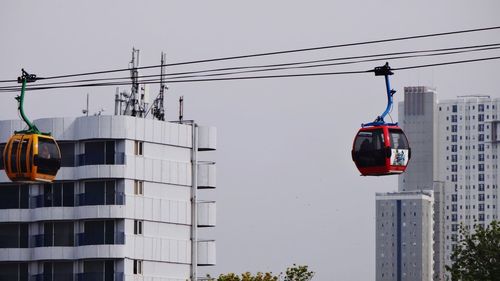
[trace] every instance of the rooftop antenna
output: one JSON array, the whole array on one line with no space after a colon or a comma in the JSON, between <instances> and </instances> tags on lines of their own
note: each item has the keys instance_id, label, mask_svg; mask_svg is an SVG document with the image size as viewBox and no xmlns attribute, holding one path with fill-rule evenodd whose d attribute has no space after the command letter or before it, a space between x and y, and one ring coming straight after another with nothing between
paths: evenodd
<instances>
[{"instance_id":1,"label":"rooftop antenna","mask_svg":"<svg viewBox=\"0 0 500 281\"><path fill-rule=\"evenodd\" d=\"M165 71L165 66L166 54L162 52L161 54L160 83L160 88L159 93L156 99L154 100L153 105L153 118L163 121L165 120L164 99L164 90L169 88L165 85L164 79Z\"/></svg>"},{"instance_id":2,"label":"rooftop antenna","mask_svg":"<svg viewBox=\"0 0 500 281\"><path fill-rule=\"evenodd\" d=\"M139 50L134 48L132 50L132 59L129 64L131 79L132 80L131 93L127 102L124 114L125 115L137 116L138 112L140 115L139 108L139 103L137 98L139 89L138 74L138 70L137 68L139 64Z\"/></svg>"},{"instance_id":3,"label":"rooftop antenna","mask_svg":"<svg viewBox=\"0 0 500 281\"><path fill-rule=\"evenodd\" d=\"M181 122L182 124L183 118L183 103L184 97L182 96L180 96L179 101L179 122Z\"/></svg>"},{"instance_id":4,"label":"rooftop antenna","mask_svg":"<svg viewBox=\"0 0 500 281\"><path fill-rule=\"evenodd\" d=\"M86 109L83 109L82 112L84 115L85 113L88 118L89 114L89 93L87 93L86 98Z\"/></svg>"}]
</instances>

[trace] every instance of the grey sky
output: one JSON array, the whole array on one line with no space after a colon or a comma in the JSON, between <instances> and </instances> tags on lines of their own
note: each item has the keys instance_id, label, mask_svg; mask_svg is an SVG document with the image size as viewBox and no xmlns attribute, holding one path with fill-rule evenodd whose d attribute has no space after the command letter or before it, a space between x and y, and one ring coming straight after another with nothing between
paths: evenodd
<instances>
[{"instance_id":1,"label":"grey sky","mask_svg":"<svg viewBox=\"0 0 500 281\"><path fill-rule=\"evenodd\" d=\"M209 272L280 271L293 263L308 264L317 274L315 280L374 280L375 262L374 193L397 190L397 177L361 178L350 158L352 140L361 123L373 120L385 107L383 79L369 74L360 75L270 80L238 81L171 85L167 95L167 119L176 119L178 95L185 95L185 118L218 127L218 152L208 155L218 162L218 186L217 191L218 225L214 232L206 235L217 239L217 267ZM17 78L21 67L42 76L128 67L132 46L141 49L140 65L158 64L161 50L166 52L168 62L172 62L309 47L499 25L500 1L130 1L3 1L0 5L0 80ZM425 85L437 87L439 99L469 94L489 94L499 97L498 60L481 63L398 72L392 79L397 101L401 101L404 86ZM332 50L171 69L167 71L198 69L205 67L281 62L350 55L500 42L500 30L474 34ZM115 88L94 88L29 93L25 108L31 118L54 116L79 116L85 104L85 93L91 93L91 113L104 106L106 114L112 114ZM17 119L14 94L1 94L0 119ZM439 59L400 60L391 62L393 67L445 60ZM366 70L384 62L334 68L340 70ZM455 56L450 59L500 55L498 51L485 54ZM152 95L156 94L157 87L152 86Z\"/></svg>"}]
</instances>

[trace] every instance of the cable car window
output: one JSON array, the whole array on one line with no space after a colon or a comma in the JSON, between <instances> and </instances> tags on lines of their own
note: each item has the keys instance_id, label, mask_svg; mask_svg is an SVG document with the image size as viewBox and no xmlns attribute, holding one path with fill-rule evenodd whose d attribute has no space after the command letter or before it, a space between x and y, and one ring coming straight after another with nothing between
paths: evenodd
<instances>
[{"instance_id":1,"label":"cable car window","mask_svg":"<svg viewBox=\"0 0 500 281\"><path fill-rule=\"evenodd\" d=\"M18 169L17 164L18 164L17 157L17 151L20 140L18 139L14 139L12 142L11 146L10 157L10 166L13 173L18 173Z\"/></svg>"},{"instance_id":2,"label":"cable car window","mask_svg":"<svg viewBox=\"0 0 500 281\"><path fill-rule=\"evenodd\" d=\"M38 173L50 175L56 175L57 172L60 166L60 157L58 149L56 144L54 140L47 138L43 138L39 137L38 140L38 163L34 163L38 166Z\"/></svg>"},{"instance_id":3,"label":"cable car window","mask_svg":"<svg viewBox=\"0 0 500 281\"><path fill-rule=\"evenodd\" d=\"M4 169L4 164L3 159L4 161L3 154L4 150L6 145L7 144L3 143L1 144L0 145L0 170Z\"/></svg>"},{"instance_id":4,"label":"cable car window","mask_svg":"<svg viewBox=\"0 0 500 281\"><path fill-rule=\"evenodd\" d=\"M409 147L409 145L406 137L402 131L401 130L389 129L390 139L391 143L391 147L395 149L408 149Z\"/></svg>"},{"instance_id":5,"label":"cable car window","mask_svg":"<svg viewBox=\"0 0 500 281\"><path fill-rule=\"evenodd\" d=\"M27 173L27 158L31 158L27 154L28 149L29 139L22 139L21 142L21 151L19 160L20 162L20 169L21 173Z\"/></svg>"},{"instance_id":6,"label":"cable car window","mask_svg":"<svg viewBox=\"0 0 500 281\"><path fill-rule=\"evenodd\" d=\"M357 136L354 147L354 151L357 157L356 163L361 167L381 166L385 166L385 153L383 133L382 128L377 130L365 131L360 131Z\"/></svg>"}]
</instances>

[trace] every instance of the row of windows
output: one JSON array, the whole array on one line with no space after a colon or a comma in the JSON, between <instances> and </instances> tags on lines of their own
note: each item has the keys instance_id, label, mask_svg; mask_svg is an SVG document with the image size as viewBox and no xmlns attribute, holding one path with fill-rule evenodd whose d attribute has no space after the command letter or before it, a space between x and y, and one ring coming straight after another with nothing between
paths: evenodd
<instances>
[{"instance_id":1,"label":"row of windows","mask_svg":"<svg viewBox=\"0 0 500 281\"><path fill-rule=\"evenodd\" d=\"M484 132L485 127L484 124L478 124L478 131L480 132ZM451 132L457 133L458 131L458 125L452 125L451 128ZM465 126L465 130L469 130L470 129L474 130L476 129L475 125L471 126ZM447 132L449 129L448 125L446 128ZM488 130L489 129L489 125L487 125ZM462 126L459 127L462 128Z\"/></svg>"},{"instance_id":2,"label":"row of windows","mask_svg":"<svg viewBox=\"0 0 500 281\"><path fill-rule=\"evenodd\" d=\"M458 142L458 136L454 134L455 135L451 135L451 142L454 143ZM478 141L485 141L485 135L483 134L478 134ZM475 136L472 136L470 139L469 136L465 136L465 140L470 140L468 139L475 140ZM489 141L490 136L488 135L486 135L486 139L488 139ZM460 136L459 140L463 140L463 136ZM449 135L448 137L447 135L446 140L450 140Z\"/></svg>"},{"instance_id":3,"label":"row of windows","mask_svg":"<svg viewBox=\"0 0 500 281\"><path fill-rule=\"evenodd\" d=\"M479 194L478 195L478 200L481 201L485 201L485 197L487 199L490 199L490 195L489 194L485 196L485 194L481 193ZM452 194L451 197L451 201L453 202L457 202L458 196L457 194ZM474 199L476 199L476 196L474 195L472 195L472 197L468 195L465 195L465 200ZM460 200L464 200L463 195L460 195ZM494 200L496 197L496 195L491 195Z\"/></svg>"},{"instance_id":4,"label":"row of windows","mask_svg":"<svg viewBox=\"0 0 500 281\"><path fill-rule=\"evenodd\" d=\"M485 216L485 214L481 213L479 215L478 213L477 220L480 221L485 221L485 217L487 219L490 219L490 215L489 214ZM466 215L464 216L460 215L459 218L460 220L467 219L471 219L476 220L476 215ZM458 215L456 214L452 214L451 217L451 221L453 222L457 222L458 220ZM497 216L495 215L491 215L492 219L496 219ZM449 220L449 216L447 216L447 220Z\"/></svg>"},{"instance_id":5,"label":"row of windows","mask_svg":"<svg viewBox=\"0 0 500 281\"><path fill-rule=\"evenodd\" d=\"M458 121L458 116L459 118L459 120L463 120L463 116L461 114L460 116L455 115L451 115L451 122L453 123L457 123ZM480 122L484 122L485 120L485 115L483 114L478 114L478 121ZM465 116L465 120L474 120L476 119L476 115L472 115L472 119L471 118L471 116ZM491 115L492 119L496 119L496 115ZM486 119L489 119L490 117L489 113L487 116L486 114ZM449 121L450 119L448 115L445 119Z\"/></svg>"},{"instance_id":6,"label":"row of windows","mask_svg":"<svg viewBox=\"0 0 500 281\"><path fill-rule=\"evenodd\" d=\"M478 107L478 112L484 112L485 108L488 110L490 109L490 105L488 104L478 104L477 109ZM458 105L452 105L452 112L458 112ZM466 108L468 110L475 110L475 105L470 106L469 104ZM442 111L442 106L440 106L438 111ZM450 111L450 107L448 105L447 107L447 111ZM460 106L460 110L462 110L465 108L462 106ZM495 105L492 105L492 109L495 109Z\"/></svg>"},{"instance_id":7,"label":"row of windows","mask_svg":"<svg viewBox=\"0 0 500 281\"><path fill-rule=\"evenodd\" d=\"M465 208L466 210L471 209L476 209L476 205L472 204L474 205L465 205ZM457 204L452 204L451 207L452 207L451 210L453 212L457 212L458 210ZM485 209L485 204L478 204L478 210L480 211L484 211ZM459 205L461 211L463 209L463 205ZM488 209L490 209L490 205L488 203L487 208ZM492 209L495 209L495 205L492 205ZM449 210L449 207L451 206L446 206L446 209Z\"/></svg>"},{"instance_id":8,"label":"row of windows","mask_svg":"<svg viewBox=\"0 0 500 281\"><path fill-rule=\"evenodd\" d=\"M475 151L476 147L475 145L470 146L468 145L463 146L461 145L459 146L455 144L451 145L451 150L452 152L456 152L459 150L463 150L464 146L466 151L472 148L473 151L474 149ZM478 144L478 151L484 151L485 149L485 144ZM446 147L447 152L450 148L450 146L446 146ZM488 149L491 147L488 145L486 145L486 148Z\"/></svg>"},{"instance_id":9,"label":"row of windows","mask_svg":"<svg viewBox=\"0 0 500 281\"><path fill-rule=\"evenodd\" d=\"M88 281L92 280L105 281L112 281L123 280L124 276L123 272L118 272L115 264L115 260L83 260L81 270L82 268L82 273L75 273L73 261L49 261L41 262L37 268L43 272L34 275L30 275L30 267L28 263L24 262L6 262L0 263L0 280L17 281L40 281L71 281L75 280ZM134 274L142 274L142 261L134 260ZM135 270L136 264L140 264L140 271Z\"/></svg>"}]
</instances>

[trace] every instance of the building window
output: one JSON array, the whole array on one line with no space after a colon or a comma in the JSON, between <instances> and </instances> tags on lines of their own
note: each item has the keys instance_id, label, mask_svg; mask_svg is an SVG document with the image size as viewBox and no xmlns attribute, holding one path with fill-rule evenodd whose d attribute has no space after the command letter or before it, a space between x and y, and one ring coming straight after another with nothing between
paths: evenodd
<instances>
[{"instance_id":1,"label":"building window","mask_svg":"<svg viewBox=\"0 0 500 281\"><path fill-rule=\"evenodd\" d=\"M48 222L44 223L44 234L38 239L36 239L36 236L40 236L35 234L35 239L31 240L35 242L35 247L65 246L74 246L74 224L71 220L71 222Z\"/></svg>"},{"instance_id":2,"label":"building window","mask_svg":"<svg viewBox=\"0 0 500 281\"><path fill-rule=\"evenodd\" d=\"M451 128L452 128L452 132L457 132L457 125L452 125Z\"/></svg>"},{"instance_id":3,"label":"building window","mask_svg":"<svg viewBox=\"0 0 500 281\"><path fill-rule=\"evenodd\" d=\"M143 233L143 221L141 220L134 220L134 234L138 235L142 235Z\"/></svg>"},{"instance_id":4,"label":"building window","mask_svg":"<svg viewBox=\"0 0 500 281\"><path fill-rule=\"evenodd\" d=\"M457 165L453 165L451 166L452 172L457 172Z\"/></svg>"},{"instance_id":5,"label":"building window","mask_svg":"<svg viewBox=\"0 0 500 281\"><path fill-rule=\"evenodd\" d=\"M478 107L478 111L480 112L484 112L484 104L479 104Z\"/></svg>"},{"instance_id":6,"label":"building window","mask_svg":"<svg viewBox=\"0 0 500 281\"><path fill-rule=\"evenodd\" d=\"M142 195L144 194L144 190L143 189L144 183L143 181L135 180L134 183L134 194L137 195Z\"/></svg>"},{"instance_id":7,"label":"building window","mask_svg":"<svg viewBox=\"0 0 500 281\"><path fill-rule=\"evenodd\" d=\"M18 185L8 184L6 185L0 185L0 209L29 209L29 185Z\"/></svg>"},{"instance_id":8,"label":"building window","mask_svg":"<svg viewBox=\"0 0 500 281\"><path fill-rule=\"evenodd\" d=\"M484 211L485 207L484 209L484 204L478 204L478 210L480 211Z\"/></svg>"},{"instance_id":9,"label":"building window","mask_svg":"<svg viewBox=\"0 0 500 281\"><path fill-rule=\"evenodd\" d=\"M29 278L28 263L8 262L3 262L1 263L0 264L0 280L6 280L21 281L30 280Z\"/></svg>"},{"instance_id":10,"label":"building window","mask_svg":"<svg viewBox=\"0 0 500 281\"><path fill-rule=\"evenodd\" d=\"M457 105L452 105L452 112L457 112Z\"/></svg>"},{"instance_id":11,"label":"building window","mask_svg":"<svg viewBox=\"0 0 500 281\"><path fill-rule=\"evenodd\" d=\"M484 144L478 144L478 151L484 151L484 147L485 148Z\"/></svg>"},{"instance_id":12,"label":"building window","mask_svg":"<svg viewBox=\"0 0 500 281\"><path fill-rule=\"evenodd\" d=\"M480 161L484 161L484 154L479 154L478 157L479 162Z\"/></svg>"},{"instance_id":13,"label":"building window","mask_svg":"<svg viewBox=\"0 0 500 281\"><path fill-rule=\"evenodd\" d=\"M133 260L133 274L137 274L142 275L143 271L143 269L142 271L143 261L141 260Z\"/></svg>"},{"instance_id":14,"label":"building window","mask_svg":"<svg viewBox=\"0 0 500 281\"><path fill-rule=\"evenodd\" d=\"M484 183L480 183L478 186L478 191L484 191Z\"/></svg>"},{"instance_id":15,"label":"building window","mask_svg":"<svg viewBox=\"0 0 500 281\"><path fill-rule=\"evenodd\" d=\"M452 153L453 152L457 152L457 145L452 145L451 148Z\"/></svg>"},{"instance_id":16,"label":"building window","mask_svg":"<svg viewBox=\"0 0 500 281\"><path fill-rule=\"evenodd\" d=\"M451 122L456 123L457 121L457 115L452 115L451 118Z\"/></svg>"},{"instance_id":17,"label":"building window","mask_svg":"<svg viewBox=\"0 0 500 281\"><path fill-rule=\"evenodd\" d=\"M85 154L79 155L79 165L100 165L104 164L109 165L115 164L115 141L112 140L108 141L93 141L85 142Z\"/></svg>"},{"instance_id":18,"label":"building window","mask_svg":"<svg viewBox=\"0 0 500 281\"><path fill-rule=\"evenodd\" d=\"M451 138L452 136L451 141L453 142L457 142L457 135L452 135Z\"/></svg>"},{"instance_id":19,"label":"building window","mask_svg":"<svg viewBox=\"0 0 500 281\"><path fill-rule=\"evenodd\" d=\"M32 207L70 207L74 206L74 182L60 182L58 183L48 184L44 184L44 194L34 197L35 201L36 202L32 202Z\"/></svg>"},{"instance_id":20,"label":"building window","mask_svg":"<svg viewBox=\"0 0 500 281\"><path fill-rule=\"evenodd\" d=\"M85 182L85 192L79 195L79 206L90 205L124 205L124 198L123 193L116 192L116 184L114 180L108 181L91 181Z\"/></svg>"},{"instance_id":21,"label":"building window","mask_svg":"<svg viewBox=\"0 0 500 281\"><path fill-rule=\"evenodd\" d=\"M484 201L485 197L484 198L484 194L479 194L478 197L479 202L480 201Z\"/></svg>"},{"instance_id":22,"label":"building window","mask_svg":"<svg viewBox=\"0 0 500 281\"><path fill-rule=\"evenodd\" d=\"M484 141L484 134L479 134L478 137L478 141Z\"/></svg>"},{"instance_id":23,"label":"building window","mask_svg":"<svg viewBox=\"0 0 500 281\"><path fill-rule=\"evenodd\" d=\"M453 162L457 162L457 155L452 155L451 161Z\"/></svg>"},{"instance_id":24,"label":"building window","mask_svg":"<svg viewBox=\"0 0 500 281\"><path fill-rule=\"evenodd\" d=\"M142 141L135 141L134 150L134 154L137 155L143 155L143 147L144 145Z\"/></svg>"},{"instance_id":25,"label":"building window","mask_svg":"<svg viewBox=\"0 0 500 281\"><path fill-rule=\"evenodd\" d=\"M478 117L478 121L481 121L479 122L484 121L484 114L479 114Z\"/></svg>"},{"instance_id":26,"label":"building window","mask_svg":"<svg viewBox=\"0 0 500 281\"><path fill-rule=\"evenodd\" d=\"M0 248L28 248L28 223L0 223Z\"/></svg>"},{"instance_id":27,"label":"building window","mask_svg":"<svg viewBox=\"0 0 500 281\"><path fill-rule=\"evenodd\" d=\"M75 143L73 142L58 142L59 150L60 148L61 158L61 167L75 167Z\"/></svg>"},{"instance_id":28,"label":"building window","mask_svg":"<svg viewBox=\"0 0 500 281\"><path fill-rule=\"evenodd\" d=\"M451 195L452 201L453 202L457 202L457 194L453 194Z\"/></svg>"},{"instance_id":29,"label":"building window","mask_svg":"<svg viewBox=\"0 0 500 281\"><path fill-rule=\"evenodd\" d=\"M478 176L478 180L481 182L484 182L484 174L479 174Z\"/></svg>"}]
</instances>

